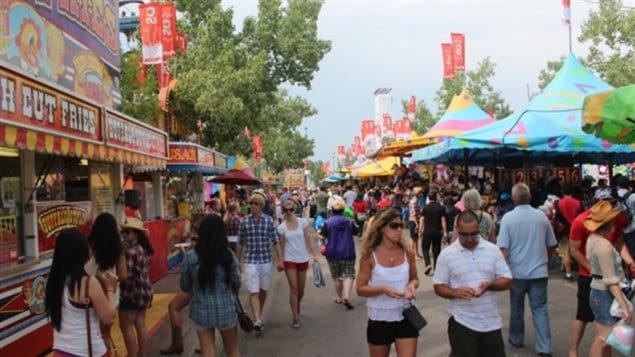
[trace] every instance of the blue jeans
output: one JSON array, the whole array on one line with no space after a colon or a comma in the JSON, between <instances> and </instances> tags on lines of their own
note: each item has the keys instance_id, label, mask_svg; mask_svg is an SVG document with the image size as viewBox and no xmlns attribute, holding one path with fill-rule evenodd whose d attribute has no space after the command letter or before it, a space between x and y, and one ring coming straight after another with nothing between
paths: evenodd
<instances>
[{"instance_id":1,"label":"blue jeans","mask_svg":"<svg viewBox=\"0 0 635 357\"><path fill-rule=\"evenodd\" d=\"M529 303L531 310L536 340L535 347L537 353L551 353L551 341L550 326L547 302L547 290L548 278L540 278L536 279L513 279L510 294L510 306L509 341L515 345L523 345L524 335L524 305L525 295L529 294Z\"/></svg>"}]
</instances>

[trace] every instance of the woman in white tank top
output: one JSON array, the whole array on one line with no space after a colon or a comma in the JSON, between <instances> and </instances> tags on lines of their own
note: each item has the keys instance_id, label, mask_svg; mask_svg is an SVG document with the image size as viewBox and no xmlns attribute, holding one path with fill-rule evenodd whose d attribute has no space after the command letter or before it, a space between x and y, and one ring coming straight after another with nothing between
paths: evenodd
<instances>
[{"instance_id":1,"label":"woman in white tank top","mask_svg":"<svg viewBox=\"0 0 635 357\"><path fill-rule=\"evenodd\" d=\"M389 355L392 343L396 344L397 356L402 357L415 357L419 332L404 319L402 313L415 297L415 292L419 285L414 254L408 251L403 240L403 225L401 213L393 209L387 209L376 216L365 234L356 286L357 294L367 298L368 316L367 335L370 357L385 357Z\"/></svg>"}]
</instances>

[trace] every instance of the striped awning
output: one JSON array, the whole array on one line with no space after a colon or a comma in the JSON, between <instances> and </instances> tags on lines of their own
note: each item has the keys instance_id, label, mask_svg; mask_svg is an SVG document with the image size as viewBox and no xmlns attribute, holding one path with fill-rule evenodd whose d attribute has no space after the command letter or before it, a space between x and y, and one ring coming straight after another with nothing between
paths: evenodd
<instances>
[{"instance_id":1,"label":"striped awning","mask_svg":"<svg viewBox=\"0 0 635 357\"><path fill-rule=\"evenodd\" d=\"M134 152L118 148L109 147L102 143L88 140L81 140L40 132L34 130L6 125L0 125L0 146L33 151L43 153L84 158L94 160L115 162L137 166L144 167L146 171L166 168L167 159Z\"/></svg>"}]
</instances>

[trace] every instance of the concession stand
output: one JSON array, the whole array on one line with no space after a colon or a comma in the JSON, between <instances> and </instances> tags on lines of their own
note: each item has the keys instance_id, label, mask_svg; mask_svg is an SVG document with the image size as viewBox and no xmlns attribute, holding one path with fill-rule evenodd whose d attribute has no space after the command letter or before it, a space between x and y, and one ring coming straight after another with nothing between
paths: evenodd
<instances>
[{"instance_id":1,"label":"concession stand","mask_svg":"<svg viewBox=\"0 0 635 357\"><path fill-rule=\"evenodd\" d=\"M210 201L210 196L207 192L205 176L218 175L227 171L227 160L226 156L215 151L197 144L188 142L169 142L169 160L167 166L166 191L164 203L168 226L167 231L168 267L171 267L181 261L182 257L179 249L175 248L175 244L182 243L196 233L200 220L204 217L206 202Z\"/></svg>"},{"instance_id":2,"label":"concession stand","mask_svg":"<svg viewBox=\"0 0 635 357\"><path fill-rule=\"evenodd\" d=\"M145 173L154 183L154 197L162 197L161 173L165 170L168 156L168 140L165 132L116 111L120 105L119 76L118 3L114 0L104 0L99 2L79 1L0 0L0 356L34 356L46 353L52 345L52 331L44 310L45 288L57 236L63 229L76 228L87 234L95 216L103 212L110 212L121 222L124 217L124 187L126 175L131 172ZM148 227L151 231L151 243L156 247L167 238L152 232L152 227ZM162 217L161 204L159 199L152 217ZM153 258L153 269L157 269L167 261ZM157 249L157 257L161 256L161 250Z\"/></svg>"}]
</instances>

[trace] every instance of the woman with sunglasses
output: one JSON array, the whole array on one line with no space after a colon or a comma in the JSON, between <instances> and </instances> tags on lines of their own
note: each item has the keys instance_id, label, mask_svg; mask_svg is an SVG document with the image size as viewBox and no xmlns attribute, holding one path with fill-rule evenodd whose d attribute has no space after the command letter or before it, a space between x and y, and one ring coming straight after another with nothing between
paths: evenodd
<instances>
[{"instance_id":1,"label":"woman with sunglasses","mask_svg":"<svg viewBox=\"0 0 635 357\"><path fill-rule=\"evenodd\" d=\"M368 229L362 248L359 272L356 285L357 295L367 297L368 316L367 339L370 357L387 357L390 352L392 343L396 345L397 357L414 357L416 353L419 331L404 319L402 312L415 297L415 292L419 284L414 254L408 250L403 238L403 223L400 211L392 209L387 209L375 216L372 224Z\"/></svg>"},{"instance_id":2,"label":"woman with sunglasses","mask_svg":"<svg viewBox=\"0 0 635 357\"><path fill-rule=\"evenodd\" d=\"M88 240L89 245L92 256L86 264L85 269L90 276L94 276L99 272L103 273L108 272L113 275L118 276L120 282L127 279L127 274L126 261L121 241L121 237L116 219L111 213L102 213L95 218ZM102 336L108 350L108 355L112 357L117 356L118 354L111 336L111 325L100 324L100 328ZM119 301L119 289L115 288L115 302Z\"/></svg>"},{"instance_id":3,"label":"woman with sunglasses","mask_svg":"<svg viewBox=\"0 0 635 357\"><path fill-rule=\"evenodd\" d=\"M154 252L148 237L149 231L143 227L143 222L137 218L127 217L125 222L121 225L124 242L128 275L128 279L121 282L121 289L119 305L119 312L120 326L129 357L146 356L147 331L145 321L146 309L151 306L153 295L152 285L149 278L150 257Z\"/></svg>"},{"instance_id":4,"label":"woman with sunglasses","mask_svg":"<svg viewBox=\"0 0 635 357\"><path fill-rule=\"evenodd\" d=\"M288 281L290 292L289 300L292 314L292 328L300 328L299 319L300 305L304 294L307 271L309 266L309 250L311 254L313 262L317 261L317 257L315 253L311 237L311 232L309 222L304 218L300 218L295 214L298 204L292 199L288 199L283 204L284 220L277 228L283 253L283 258L284 270Z\"/></svg>"}]
</instances>

